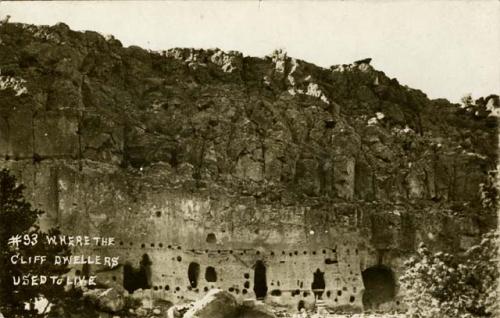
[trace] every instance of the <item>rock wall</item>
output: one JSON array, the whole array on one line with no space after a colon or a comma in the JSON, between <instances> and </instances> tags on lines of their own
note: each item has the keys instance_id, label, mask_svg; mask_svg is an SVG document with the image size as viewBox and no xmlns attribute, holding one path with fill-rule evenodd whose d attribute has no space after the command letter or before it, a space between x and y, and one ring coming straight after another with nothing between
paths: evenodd
<instances>
[{"instance_id":1,"label":"rock wall","mask_svg":"<svg viewBox=\"0 0 500 318\"><path fill-rule=\"evenodd\" d=\"M266 270L267 300L296 308L299 300L314 303L313 285L316 270L324 274L324 299L329 307L362 309L364 287L361 272L375 265L391 268L397 280L403 261L421 241L435 249L459 252L474 244L482 233L495 225L494 211L482 208L480 189L488 180L488 171L494 169L497 155L497 120L486 113L472 113L444 100L429 100L424 93L404 86L371 67L369 59L326 69L289 57L280 50L265 58L245 57L241 53L216 50L173 49L156 53L136 47L123 47L118 40L91 32L73 32L64 23L51 27L7 23L0 25L0 167L10 168L26 186L27 197L45 212L42 227L58 225L68 234L112 234L121 243L109 252L136 266L145 253L151 262L151 294L175 301L196 298L208 288L219 287L245 297L254 297L254 282L259 260ZM191 286L187 270L192 262L200 265L196 287ZM203 276L208 266L215 268L217 282L206 281ZM115 273L101 273L123 280L123 266Z\"/></svg>"}]
</instances>

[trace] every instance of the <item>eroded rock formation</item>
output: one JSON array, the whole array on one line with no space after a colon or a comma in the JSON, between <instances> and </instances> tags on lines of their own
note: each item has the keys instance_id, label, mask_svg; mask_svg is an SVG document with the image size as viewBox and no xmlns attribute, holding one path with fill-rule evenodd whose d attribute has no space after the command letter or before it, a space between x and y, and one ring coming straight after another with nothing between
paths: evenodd
<instances>
[{"instance_id":1,"label":"eroded rock formation","mask_svg":"<svg viewBox=\"0 0 500 318\"><path fill-rule=\"evenodd\" d=\"M371 66L369 59L327 69L290 57L280 50L265 58L247 57L240 53L215 50L175 49L156 53L136 47L123 47L118 40L91 32L73 32L64 23L51 27L7 23L0 25L0 166L10 168L28 188L26 194L36 206L46 211L43 226L59 225L65 233L114 235L119 245L106 253L120 255L123 262L139 268L139 261L145 257L151 261L141 287L149 286L153 296L176 302L199 298L211 288L221 288L240 297L265 297L266 302L308 307L319 296L329 308L363 308L364 272L387 267L393 274L395 288L403 260L423 241L433 248L459 252L477 241L480 234L495 224L494 215L481 207L480 186L488 182L488 171L495 168L498 141L496 117L472 113L444 100L429 100L423 92L399 84ZM114 271L104 273L123 283L123 265Z\"/></svg>"}]
</instances>

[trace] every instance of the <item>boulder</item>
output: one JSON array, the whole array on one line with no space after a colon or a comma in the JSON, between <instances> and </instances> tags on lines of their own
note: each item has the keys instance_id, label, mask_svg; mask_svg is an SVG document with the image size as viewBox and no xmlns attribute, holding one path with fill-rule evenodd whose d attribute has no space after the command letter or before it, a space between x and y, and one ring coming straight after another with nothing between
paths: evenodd
<instances>
[{"instance_id":1,"label":"boulder","mask_svg":"<svg viewBox=\"0 0 500 318\"><path fill-rule=\"evenodd\" d=\"M183 318L232 318L236 317L239 309L236 299L228 292L218 289L212 289L203 298L195 302L191 308L184 314Z\"/></svg>"},{"instance_id":2,"label":"boulder","mask_svg":"<svg viewBox=\"0 0 500 318\"><path fill-rule=\"evenodd\" d=\"M145 317L148 313L148 311L144 308L141 307L139 308L135 311L136 316L141 317Z\"/></svg>"},{"instance_id":3,"label":"boulder","mask_svg":"<svg viewBox=\"0 0 500 318\"><path fill-rule=\"evenodd\" d=\"M84 293L84 298L88 300L98 308L103 311L112 313L117 312L123 309L125 305L125 292L121 291L114 288L109 288L107 289L97 289L89 290Z\"/></svg>"},{"instance_id":4,"label":"boulder","mask_svg":"<svg viewBox=\"0 0 500 318\"><path fill-rule=\"evenodd\" d=\"M130 296L135 301L144 309L151 310L153 309L153 305L154 301L153 300L152 295L148 289L138 289L133 292Z\"/></svg>"}]
</instances>

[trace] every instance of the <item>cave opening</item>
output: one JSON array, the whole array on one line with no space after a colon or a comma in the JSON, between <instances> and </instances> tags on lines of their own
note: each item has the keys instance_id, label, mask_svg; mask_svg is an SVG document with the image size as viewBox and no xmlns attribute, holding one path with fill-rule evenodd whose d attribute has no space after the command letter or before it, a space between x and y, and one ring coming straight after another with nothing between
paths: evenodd
<instances>
[{"instance_id":1,"label":"cave opening","mask_svg":"<svg viewBox=\"0 0 500 318\"><path fill-rule=\"evenodd\" d=\"M297 306L298 311L301 311L302 308L306 309L305 308L305 302L302 300L301 299L298 303L298 308Z\"/></svg>"},{"instance_id":2,"label":"cave opening","mask_svg":"<svg viewBox=\"0 0 500 318\"><path fill-rule=\"evenodd\" d=\"M139 285L137 277L134 272L134 270L131 264L127 262L124 266L123 269L123 286L129 293L133 293L135 290L140 288Z\"/></svg>"},{"instance_id":3,"label":"cave opening","mask_svg":"<svg viewBox=\"0 0 500 318\"><path fill-rule=\"evenodd\" d=\"M84 278L87 279L88 279L91 273L90 265L87 263L86 263L82 265L82 269L81 273Z\"/></svg>"},{"instance_id":4,"label":"cave opening","mask_svg":"<svg viewBox=\"0 0 500 318\"><path fill-rule=\"evenodd\" d=\"M313 281L311 287L314 294L317 299L322 299L322 296L324 292L326 285L324 277L324 272L321 272L319 268L313 273Z\"/></svg>"},{"instance_id":5,"label":"cave opening","mask_svg":"<svg viewBox=\"0 0 500 318\"><path fill-rule=\"evenodd\" d=\"M217 274L215 268L211 266L208 266L205 271L205 278L207 282L216 282L217 280Z\"/></svg>"},{"instance_id":6,"label":"cave opening","mask_svg":"<svg viewBox=\"0 0 500 318\"><path fill-rule=\"evenodd\" d=\"M144 283L142 288L145 289L150 289L152 285L152 262L149 257L148 254L143 254L140 264L140 268L139 270L140 272Z\"/></svg>"},{"instance_id":7,"label":"cave opening","mask_svg":"<svg viewBox=\"0 0 500 318\"><path fill-rule=\"evenodd\" d=\"M200 266L199 264L195 262L191 262L188 267L188 277L189 283L192 288L196 288L198 284L198 280L200 271Z\"/></svg>"},{"instance_id":8,"label":"cave opening","mask_svg":"<svg viewBox=\"0 0 500 318\"><path fill-rule=\"evenodd\" d=\"M210 244L212 244L216 243L217 240L216 237L214 233L209 233L206 238L206 242Z\"/></svg>"},{"instance_id":9,"label":"cave opening","mask_svg":"<svg viewBox=\"0 0 500 318\"><path fill-rule=\"evenodd\" d=\"M268 289L267 284L266 271L266 267L263 262L260 260L256 262L254 269L254 291L257 299L261 299L265 297L267 294Z\"/></svg>"},{"instance_id":10,"label":"cave opening","mask_svg":"<svg viewBox=\"0 0 500 318\"><path fill-rule=\"evenodd\" d=\"M144 254L141 260L139 269L135 269L130 262L125 263L123 269L123 286L129 293L133 293L136 289L150 289L152 284L151 280L152 274L151 267L152 263L147 254Z\"/></svg>"},{"instance_id":11,"label":"cave opening","mask_svg":"<svg viewBox=\"0 0 500 318\"><path fill-rule=\"evenodd\" d=\"M394 300L396 289L396 285L393 272L390 268L382 265L377 265L367 269L362 272L362 278L365 289L362 299L363 305L365 309L376 309L380 304Z\"/></svg>"}]
</instances>

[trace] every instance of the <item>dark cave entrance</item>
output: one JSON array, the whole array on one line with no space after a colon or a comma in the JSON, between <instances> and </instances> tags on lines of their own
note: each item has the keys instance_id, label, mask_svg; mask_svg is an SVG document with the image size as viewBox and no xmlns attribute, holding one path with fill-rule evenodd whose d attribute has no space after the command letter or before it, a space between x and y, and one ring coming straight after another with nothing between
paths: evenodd
<instances>
[{"instance_id":1,"label":"dark cave entrance","mask_svg":"<svg viewBox=\"0 0 500 318\"><path fill-rule=\"evenodd\" d=\"M206 238L206 242L212 244L216 243L217 240L215 234L213 233L209 233Z\"/></svg>"},{"instance_id":2,"label":"dark cave entrance","mask_svg":"<svg viewBox=\"0 0 500 318\"><path fill-rule=\"evenodd\" d=\"M380 304L394 300L396 287L394 275L391 269L382 265L377 265L367 269L362 272L362 277L365 288L362 301L365 309L376 309Z\"/></svg>"},{"instance_id":3,"label":"dark cave entrance","mask_svg":"<svg viewBox=\"0 0 500 318\"><path fill-rule=\"evenodd\" d=\"M195 262L191 262L188 267L188 277L189 283L192 288L196 288L198 284L198 280L200 271L200 266L199 264Z\"/></svg>"},{"instance_id":4,"label":"dark cave entrance","mask_svg":"<svg viewBox=\"0 0 500 318\"><path fill-rule=\"evenodd\" d=\"M205 278L207 282L216 282L217 280L217 275L216 271L214 267L208 266L206 269L205 274Z\"/></svg>"},{"instance_id":5,"label":"dark cave entrance","mask_svg":"<svg viewBox=\"0 0 500 318\"><path fill-rule=\"evenodd\" d=\"M152 263L148 255L149 254L143 254L140 264L140 268L139 271L142 278L143 283L144 283L142 288L145 289L150 289L152 285L152 269L151 267Z\"/></svg>"},{"instance_id":6,"label":"dark cave entrance","mask_svg":"<svg viewBox=\"0 0 500 318\"><path fill-rule=\"evenodd\" d=\"M141 260L139 269L136 269L128 262L124 265L123 270L123 286L129 293L133 293L136 289L150 289L152 284L151 282L152 272L151 267L152 263L147 254L144 254Z\"/></svg>"},{"instance_id":7,"label":"dark cave entrance","mask_svg":"<svg viewBox=\"0 0 500 318\"><path fill-rule=\"evenodd\" d=\"M268 289L267 285L266 272L266 267L263 262L259 260L259 261L256 262L254 269L254 291L257 299L261 299L265 297L267 294Z\"/></svg>"},{"instance_id":8,"label":"dark cave entrance","mask_svg":"<svg viewBox=\"0 0 500 318\"><path fill-rule=\"evenodd\" d=\"M83 264L81 273L84 278L87 279L88 279L91 273L90 266L88 263L84 263L86 264Z\"/></svg>"},{"instance_id":9,"label":"dark cave entrance","mask_svg":"<svg viewBox=\"0 0 500 318\"><path fill-rule=\"evenodd\" d=\"M312 274L314 275L313 280L311 287L314 294L317 299L321 299L325 289L326 285L324 277L324 272L321 272L319 268Z\"/></svg>"},{"instance_id":10,"label":"dark cave entrance","mask_svg":"<svg viewBox=\"0 0 500 318\"><path fill-rule=\"evenodd\" d=\"M127 262L124 266L123 269L123 285L126 290L130 293L133 293L135 290L140 288L138 283L134 274L134 270L131 264Z\"/></svg>"},{"instance_id":11,"label":"dark cave entrance","mask_svg":"<svg viewBox=\"0 0 500 318\"><path fill-rule=\"evenodd\" d=\"M305 310L305 302L302 300L300 300L297 307L298 311L300 312L303 307Z\"/></svg>"}]
</instances>

